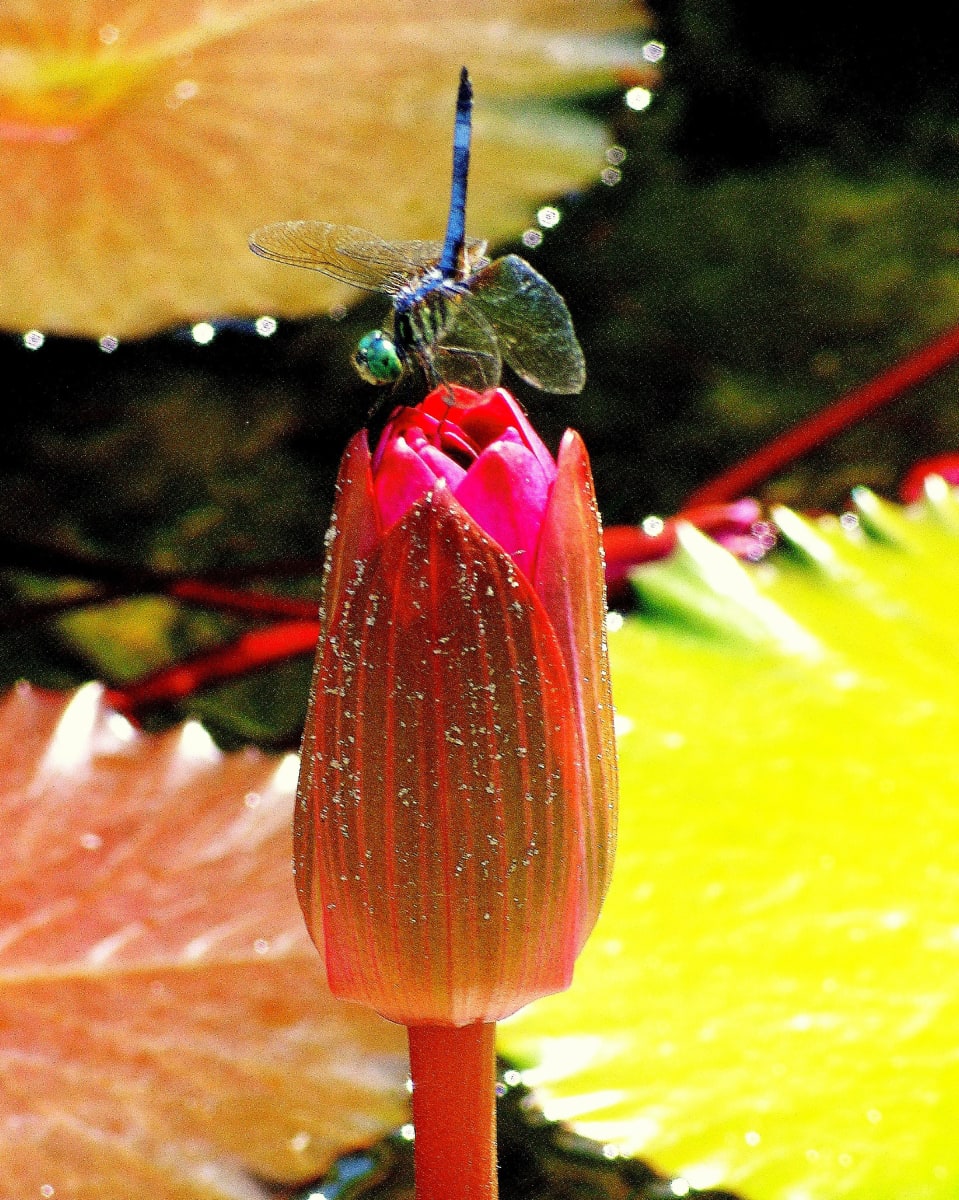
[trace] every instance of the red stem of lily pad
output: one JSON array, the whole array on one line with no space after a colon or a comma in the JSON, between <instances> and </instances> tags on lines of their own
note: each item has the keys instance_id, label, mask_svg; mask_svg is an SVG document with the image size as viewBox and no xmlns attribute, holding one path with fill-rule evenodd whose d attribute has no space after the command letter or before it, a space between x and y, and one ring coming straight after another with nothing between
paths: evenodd
<instances>
[{"instance_id":1,"label":"red stem of lily pad","mask_svg":"<svg viewBox=\"0 0 959 1200\"><path fill-rule=\"evenodd\" d=\"M495 1109L495 1023L481 1023L459 1027L408 1027L413 1098L415 1186L416 1200L497 1200Z\"/></svg>"},{"instance_id":2,"label":"red stem of lily pad","mask_svg":"<svg viewBox=\"0 0 959 1200\"><path fill-rule=\"evenodd\" d=\"M959 325L949 330L863 385L852 390L822 410L803 420L729 469L695 490L687 499L684 509L736 499L809 451L957 360L959 356Z\"/></svg>"}]
</instances>

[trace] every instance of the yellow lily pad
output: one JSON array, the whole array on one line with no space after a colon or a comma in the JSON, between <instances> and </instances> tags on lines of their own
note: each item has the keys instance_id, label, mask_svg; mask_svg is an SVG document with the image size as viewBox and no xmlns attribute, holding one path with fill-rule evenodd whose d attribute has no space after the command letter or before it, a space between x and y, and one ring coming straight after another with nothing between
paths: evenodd
<instances>
[{"instance_id":1,"label":"yellow lily pad","mask_svg":"<svg viewBox=\"0 0 959 1200\"><path fill-rule=\"evenodd\" d=\"M610 636L614 691L620 723L621 837L613 888L570 991L536 1004L502 1026L500 1048L524 1061L548 1113L628 1153L640 1153L691 1187L732 1187L754 1200L904 1200L944 1200L959 1193L959 1145L955 1119L959 1082L959 717L956 688L959 504L940 479L930 481L923 505L904 511L860 490L855 513L814 523L780 509L781 548L770 561L748 569L689 528L675 557L637 573L645 611Z\"/></svg>"}]
</instances>

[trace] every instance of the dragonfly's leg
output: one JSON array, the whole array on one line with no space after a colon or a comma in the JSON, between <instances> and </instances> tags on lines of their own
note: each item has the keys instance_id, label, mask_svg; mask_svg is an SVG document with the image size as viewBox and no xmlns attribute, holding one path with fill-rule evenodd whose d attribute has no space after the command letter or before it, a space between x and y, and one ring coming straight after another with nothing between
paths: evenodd
<instances>
[{"instance_id":1,"label":"dragonfly's leg","mask_svg":"<svg viewBox=\"0 0 959 1200\"><path fill-rule=\"evenodd\" d=\"M441 377L437 369L432 352L426 345L419 347L417 356L421 366L428 385L431 390L439 386L442 381Z\"/></svg>"},{"instance_id":2,"label":"dragonfly's leg","mask_svg":"<svg viewBox=\"0 0 959 1200\"><path fill-rule=\"evenodd\" d=\"M441 387L450 406L455 405L455 396L448 382L442 377L437 369L433 354L430 350L424 347L420 352L419 356L430 392Z\"/></svg>"},{"instance_id":3,"label":"dragonfly's leg","mask_svg":"<svg viewBox=\"0 0 959 1200\"><path fill-rule=\"evenodd\" d=\"M391 397L394 389L390 388L387 394L380 393L368 410L365 423L368 429L373 420L385 409L386 403Z\"/></svg>"}]
</instances>

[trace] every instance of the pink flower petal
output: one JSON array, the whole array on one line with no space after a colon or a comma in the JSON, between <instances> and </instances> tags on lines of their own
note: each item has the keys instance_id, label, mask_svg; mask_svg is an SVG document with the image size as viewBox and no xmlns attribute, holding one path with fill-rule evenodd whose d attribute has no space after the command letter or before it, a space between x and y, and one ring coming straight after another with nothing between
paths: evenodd
<instances>
[{"instance_id":1,"label":"pink flower petal","mask_svg":"<svg viewBox=\"0 0 959 1200\"><path fill-rule=\"evenodd\" d=\"M496 388L485 393L487 400L483 406L463 413L459 421L464 431L482 448L500 436L500 431L507 427L515 429L524 443L534 455L550 479L554 478L556 469L555 460L530 423L522 408L512 395L502 388Z\"/></svg>"},{"instance_id":2,"label":"pink flower petal","mask_svg":"<svg viewBox=\"0 0 959 1200\"><path fill-rule=\"evenodd\" d=\"M543 516L550 493L551 479L534 453L517 439L506 436L484 451L470 469L455 494L458 501L486 532L510 555L530 578L532 574Z\"/></svg>"},{"instance_id":3,"label":"pink flower petal","mask_svg":"<svg viewBox=\"0 0 959 1200\"><path fill-rule=\"evenodd\" d=\"M431 445L425 445L420 452L420 456L438 478L444 479L454 493L467 474L466 470L441 450Z\"/></svg>"},{"instance_id":4,"label":"pink flower petal","mask_svg":"<svg viewBox=\"0 0 959 1200\"><path fill-rule=\"evenodd\" d=\"M376 470L374 485L377 505L384 530L388 528L403 516L423 494L436 484L436 476L420 455L411 448L404 437L394 437L386 445Z\"/></svg>"}]
</instances>

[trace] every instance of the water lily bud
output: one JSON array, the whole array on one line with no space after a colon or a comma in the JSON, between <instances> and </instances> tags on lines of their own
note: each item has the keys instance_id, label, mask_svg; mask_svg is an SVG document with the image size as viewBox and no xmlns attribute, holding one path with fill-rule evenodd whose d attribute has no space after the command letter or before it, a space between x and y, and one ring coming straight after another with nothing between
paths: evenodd
<instances>
[{"instance_id":1,"label":"water lily bud","mask_svg":"<svg viewBox=\"0 0 959 1200\"><path fill-rule=\"evenodd\" d=\"M500 1020L535 998L568 987L575 959L596 920L609 880L615 840L616 768L604 627L605 607L599 525L587 455L578 434L567 432L555 461L508 392L497 389L451 409L444 390L393 416L371 457L365 432L355 437L344 454L329 541L319 642L304 744L294 836L297 891L313 939L324 951L331 990L406 1025L459 1025Z\"/></svg>"}]
</instances>

